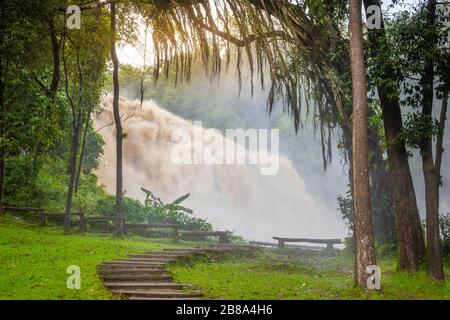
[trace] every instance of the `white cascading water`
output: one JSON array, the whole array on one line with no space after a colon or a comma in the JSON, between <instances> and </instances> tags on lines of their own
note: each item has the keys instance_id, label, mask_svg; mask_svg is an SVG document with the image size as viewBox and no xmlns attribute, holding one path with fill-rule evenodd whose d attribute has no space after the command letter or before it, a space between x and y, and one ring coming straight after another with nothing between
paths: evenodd
<instances>
[{"instance_id":1,"label":"white cascading water","mask_svg":"<svg viewBox=\"0 0 450 320\"><path fill-rule=\"evenodd\" d=\"M274 236L325 238L344 237L347 229L336 212L336 208L331 208L305 191L305 184L293 166L290 160L283 156L279 156L279 172L275 175L261 175L259 165L209 165L205 164L195 165L177 164L171 160L171 151L177 144L171 140L172 132L180 128L193 132L193 124L159 107L151 101L144 102L141 109L140 101L129 101L121 96L120 103L124 132L127 136L123 145L123 166L124 188L127 196L143 200L144 195L140 188L144 187L151 190L164 201L170 201L186 193L192 194L184 205L194 210L194 215L206 219L218 230L232 230L248 239L268 241ZM95 124L106 143L101 164L96 172L100 183L105 185L110 193L115 193L115 130L112 106L112 95L107 95L103 100L104 110L97 119ZM233 143L226 139L217 130L203 129L206 133L215 137L214 141Z\"/></svg>"}]
</instances>

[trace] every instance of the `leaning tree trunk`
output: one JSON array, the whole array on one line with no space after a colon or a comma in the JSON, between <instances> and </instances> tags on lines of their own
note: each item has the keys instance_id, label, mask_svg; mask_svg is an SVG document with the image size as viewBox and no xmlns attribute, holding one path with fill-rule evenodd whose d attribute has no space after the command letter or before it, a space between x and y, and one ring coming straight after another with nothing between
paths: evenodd
<instances>
[{"instance_id":1,"label":"leaning tree trunk","mask_svg":"<svg viewBox=\"0 0 450 320\"><path fill-rule=\"evenodd\" d=\"M391 84L396 82L394 78L393 81L385 82L377 86L378 93L381 105L386 140L389 142L387 152L389 169L392 185L392 192L394 207L394 212L399 249L398 254L398 268L414 272L417 271L425 255L425 246L419 213L406 148L404 143L398 140L398 136L403 127L401 110L399 100L396 96L398 88L393 88ZM373 29L369 30L370 53L373 58L376 58L380 50L380 42L385 36L384 24L382 20L381 29ZM384 61L384 63L378 66L378 70L382 71L385 79L391 79L394 74L391 60ZM364 0L364 5L367 13L368 7L373 5L381 7L379 0Z\"/></svg>"},{"instance_id":2,"label":"leaning tree trunk","mask_svg":"<svg viewBox=\"0 0 450 320\"><path fill-rule=\"evenodd\" d=\"M69 183L67 196L65 209L64 214L64 231L66 234L70 232L71 226L70 214L73 200L74 188L74 184L76 175L77 161L77 157L79 148L79 144L82 118L81 107L79 105L79 110L77 118L73 120L74 122L72 137L72 144L70 156L69 171Z\"/></svg>"},{"instance_id":3,"label":"leaning tree trunk","mask_svg":"<svg viewBox=\"0 0 450 320\"><path fill-rule=\"evenodd\" d=\"M75 193L77 193L78 192L80 179L85 152L86 147L87 139L91 116L92 108L92 103L91 103L88 109L86 124L84 130L82 142L81 149L76 176L75 185Z\"/></svg>"},{"instance_id":4,"label":"leaning tree trunk","mask_svg":"<svg viewBox=\"0 0 450 320\"><path fill-rule=\"evenodd\" d=\"M69 92L69 82L67 66L67 57L65 53L65 46L66 28L64 28L63 40L62 43L63 47L62 52L65 83L65 90L66 96L70 104L72 112L72 138L69 165L69 182L64 215L64 234L69 234L71 227L71 222L70 215L72 206L74 189L74 184L76 175L77 161L82 123L82 99L83 79L82 70L80 62L80 54L77 50L76 57L76 62L78 73L78 110L76 110L73 98Z\"/></svg>"},{"instance_id":5,"label":"leaning tree trunk","mask_svg":"<svg viewBox=\"0 0 450 320\"><path fill-rule=\"evenodd\" d=\"M115 3L111 2L110 18L111 20L111 56L113 63L113 84L114 88L113 105L113 110L116 129L116 212L115 231L116 235L123 235L123 209L122 204L123 190L122 157L122 149L123 133L119 109L119 79L118 75L119 69L119 63L116 51L116 45L115 41L116 35L116 10Z\"/></svg>"},{"instance_id":6,"label":"leaning tree trunk","mask_svg":"<svg viewBox=\"0 0 450 320\"><path fill-rule=\"evenodd\" d=\"M351 64L353 109L352 117L353 129L353 176L355 219L356 274L356 284L365 288L369 274L367 272L367 267L376 264L371 210L368 153L368 128L367 118L368 112L367 93L365 77L364 52L363 43L361 9L361 0L350 0L349 5L350 60Z\"/></svg>"},{"instance_id":7,"label":"leaning tree trunk","mask_svg":"<svg viewBox=\"0 0 450 320\"><path fill-rule=\"evenodd\" d=\"M440 178L433 159L432 137L423 137L421 144L422 165L425 183L426 217L427 268L428 274L432 280L441 282L445 280L442 262L440 241L439 224L439 198ZM425 64L424 70L421 81L423 105L422 106L422 112L424 116L431 119L432 117L434 94L434 59L428 58ZM435 25L436 0L429 0L427 6L427 24L428 28L433 29ZM426 43L435 48L437 44L437 40L433 32L429 31L425 36Z\"/></svg>"}]
</instances>

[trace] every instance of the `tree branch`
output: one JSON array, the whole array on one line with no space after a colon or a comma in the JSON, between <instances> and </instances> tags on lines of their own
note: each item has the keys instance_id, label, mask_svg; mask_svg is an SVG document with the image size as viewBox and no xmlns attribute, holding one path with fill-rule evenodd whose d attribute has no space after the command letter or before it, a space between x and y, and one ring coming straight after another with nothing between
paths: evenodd
<instances>
[{"instance_id":1,"label":"tree branch","mask_svg":"<svg viewBox=\"0 0 450 320\"><path fill-rule=\"evenodd\" d=\"M104 7L114 2L118 2L118 0L101 0L101 1L91 4L87 4L79 7L81 12L82 11L91 10ZM68 8L62 8L62 7L58 9L60 12L66 13L67 9Z\"/></svg>"}]
</instances>

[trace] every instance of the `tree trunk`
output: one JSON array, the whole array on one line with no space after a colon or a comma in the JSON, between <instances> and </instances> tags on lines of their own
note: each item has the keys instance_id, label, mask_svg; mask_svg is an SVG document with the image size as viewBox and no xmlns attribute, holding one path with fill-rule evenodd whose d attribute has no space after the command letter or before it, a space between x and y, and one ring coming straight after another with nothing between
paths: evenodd
<instances>
[{"instance_id":1,"label":"tree trunk","mask_svg":"<svg viewBox=\"0 0 450 320\"><path fill-rule=\"evenodd\" d=\"M4 173L4 165L5 151L4 147L0 147L0 204L2 203L3 197ZM0 62L0 117L2 117L3 119L4 113L4 90L3 71L3 67L1 59ZM2 134L2 128L0 128L0 137Z\"/></svg>"},{"instance_id":2,"label":"tree trunk","mask_svg":"<svg viewBox=\"0 0 450 320\"><path fill-rule=\"evenodd\" d=\"M4 74L4 59L2 53L0 53L0 119L3 120L6 112L4 104L4 91L5 87ZM2 203L3 197L4 175L4 168L5 148L0 146L0 204ZM5 13L4 6L1 6L1 15L3 19ZM3 34L0 34L0 46L3 47ZM2 136L3 130L2 126L0 126L0 137ZM3 22L1 26L3 28Z\"/></svg>"},{"instance_id":3,"label":"tree trunk","mask_svg":"<svg viewBox=\"0 0 450 320\"><path fill-rule=\"evenodd\" d=\"M0 205L2 204L3 200L3 196L4 172L4 148L0 148Z\"/></svg>"},{"instance_id":4,"label":"tree trunk","mask_svg":"<svg viewBox=\"0 0 450 320\"><path fill-rule=\"evenodd\" d=\"M353 111L352 115L353 131L353 176L355 219L356 276L356 284L362 288L366 288L367 279L369 275L366 270L370 266L376 264L372 220L370 194L368 141L367 118L368 112L367 93L365 77L364 52L363 44L361 12L361 0L350 0L349 5L350 60L351 64L352 82Z\"/></svg>"},{"instance_id":5,"label":"tree trunk","mask_svg":"<svg viewBox=\"0 0 450 320\"><path fill-rule=\"evenodd\" d=\"M392 185L392 192L394 207L394 212L399 249L398 252L398 268L414 272L417 271L424 257L425 251L425 246L419 213L410 169L405 144L397 139L397 138L403 127L401 111L399 101L395 94L398 88L392 88L391 83L396 83L395 79L391 80L388 85L378 85L377 89L381 105L386 140L389 142L387 151L388 157L389 172L391 177ZM380 30L375 29L369 30L369 36L371 56L375 58L378 54L379 50L379 41L385 37L385 32L383 22ZM392 66L391 61L387 61L382 65L378 66L383 72L386 79L390 79L394 73ZM364 0L364 4L366 11L369 6L374 5L381 7L379 0Z\"/></svg>"},{"instance_id":6,"label":"tree trunk","mask_svg":"<svg viewBox=\"0 0 450 320\"><path fill-rule=\"evenodd\" d=\"M78 112L76 112L75 104L72 97L69 93L69 83L65 50L65 44L66 30L64 27L63 42L63 47L62 51L64 71L66 96L69 101L72 112L72 138L69 165L69 182L66 203L64 214L64 234L69 234L71 227L71 221L70 216L72 205L74 189L74 183L76 175L77 161L82 123L82 117L83 113L82 100L83 78L80 62L80 58L79 51L77 51L76 60L79 80L78 83Z\"/></svg>"},{"instance_id":7,"label":"tree trunk","mask_svg":"<svg viewBox=\"0 0 450 320\"><path fill-rule=\"evenodd\" d=\"M88 110L86 122L84 130L80 156L77 170L75 184L75 190L74 188L75 193L77 193L79 188L79 182L82 169L82 165L84 157L89 127L90 122L90 118L92 110L92 105L91 103Z\"/></svg>"},{"instance_id":8,"label":"tree trunk","mask_svg":"<svg viewBox=\"0 0 450 320\"><path fill-rule=\"evenodd\" d=\"M447 118L448 103L450 87L450 83L447 83L445 86L442 99L442 103L441 108L439 120L439 132L437 136L436 143L436 159L435 164L437 172L439 178L441 178L442 157L444 152L443 143L445 125ZM449 45L447 60L447 64L450 65L450 42Z\"/></svg>"},{"instance_id":9,"label":"tree trunk","mask_svg":"<svg viewBox=\"0 0 450 320\"><path fill-rule=\"evenodd\" d=\"M122 159L122 149L123 135L119 107L119 63L116 51L116 45L115 41L116 35L116 10L115 3L111 2L110 18L111 20L111 56L113 63L113 83L114 89L113 104L113 108L116 130L116 214L115 229L116 235L120 236L123 235L123 209L122 205L123 189Z\"/></svg>"},{"instance_id":10,"label":"tree trunk","mask_svg":"<svg viewBox=\"0 0 450 320\"><path fill-rule=\"evenodd\" d=\"M53 69L52 80L48 92L48 96L53 99L56 95L60 78L60 58L59 51L60 47L59 43L57 39L54 23L52 18L47 18L48 26L49 24L51 43L52 43L53 65Z\"/></svg>"},{"instance_id":11,"label":"tree trunk","mask_svg":"<svg viewBox=\"0 0 450 320\"><path fill-rule=\"evenodd\" d=\"M432 147L431 141L427 141L421 149L423 165L423 171L425 182L426 215L427 264L427 269L429 277L434 281L438 281L440 282L445 280L442 262L439 227L439 178L433 162Z\"/></svg>"},{"instance_id":12,"label":"tree trunk","mask_svg":"<svg viewBox=\"0 0 450 320\"><path fill-rule=\"evenodd\" d=\"M449 92L447 88L443 95L440 115L439 126L439 133L437 137L436 146L436 159L435 164L438 177L441 178L442 157L444 152L443 143L445 124L445 123L447 119L447 114L448 104ZM450 51L449 53L449 58L450 56Z\"/></svg>"},{"instance_id":13,"label":"tree trunk","mask_svg":"<svg viewBox=\"0 0 450 320\"><path fill-rule=\"evenodd\" d=\"M72 142L72 146L70 155L69 172L69 183L65 209L64 214L64 233L68 234L71 228L70 221L70 214L72 205L74 189L74 183L76 175L77 162L77 158L79 147L79 143L81 124L82 120L81 119L82 114L81 111L81 106L79 106L79 110L77 118L73 120L75 124L73 127Z\"/></svg>"},{"instance_id":14,"label":"tree trunk","mask_svg":"<svg viewBox=\"0 0 450 320\"><path fill-rule=\"evenodd\" d=\"M383 157L383 153L380 146L380 140L377 134L370 127L368 139L369 147L369 151L371 154L369 165L369 171L371 186L371 201L373 216L374 238L381 243L395 242L395 220L393 216L393 210L392 187L390 176L387 167L386 161Z\"/></svg>"},{"instance_id":15,"label":"tree trunk","mask_svg":"<svg viewBox=\"0 0 450 320\"><path fill-rule=\"evenodd\" d=\"M422 157L422 164L425 183L426 217L427 268L428 274L432 280L441 282L445 280L443 269L440 244L439 221L439 186L440 178L436 169L433 158L432 141L432 137L423 137L420 148ZM423 115L431 119L432 115L434 95L434 60L429 57L425 63L424 71L421 79L422 95L422 111ZM435 27L435 22L436 0L429 0L427 6L427 25L432 31ZM425 37L426 42L431 48L435 48L437 44L437 40L433 32L429 30Z\"/></svg>"}]
</instances>

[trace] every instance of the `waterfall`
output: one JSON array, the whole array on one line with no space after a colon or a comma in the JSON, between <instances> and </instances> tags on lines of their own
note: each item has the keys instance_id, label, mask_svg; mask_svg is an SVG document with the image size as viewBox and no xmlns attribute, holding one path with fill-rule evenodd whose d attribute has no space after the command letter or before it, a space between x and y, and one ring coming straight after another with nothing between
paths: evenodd
<instances>
[{"instance_id":1,"label":"waterfall","mask_svg":"<svg viewBox=\"0 0 450 320\"><path fill-rule=\"evenodd\" d=\"M344 237L347 229L334 209L329 207L319 199L315 198L305 190L305 183L288 158L280 154L278 174L262 176L259 165L249 164L176 164L171 156L177 142L172 139L173 131L182 129L188 132L201 129L204 134L214 137L214 143L231 144L236 143L226 139L218 130L211 129L195 128L192 122L183 119L159 107L153 101L145 101L141 109L140 101L130 101L120 96L120 109L125 136L123 147L124 190L127 196L141 200L145 198L140 188L144 187L151 190L164 201L170 201L188 192L192 196L183 204L193 210L196 216L207 219L216 228L222 230L232 230L248 239L271 241L272 236L325 238ZM112 106L112 96L108 95L103 98L103 110L95 122L95 126L106 142L101 163L96 172L100 183L107 187L108 192L115 194L115 130Z\"/></svg>"}]
</instances>

